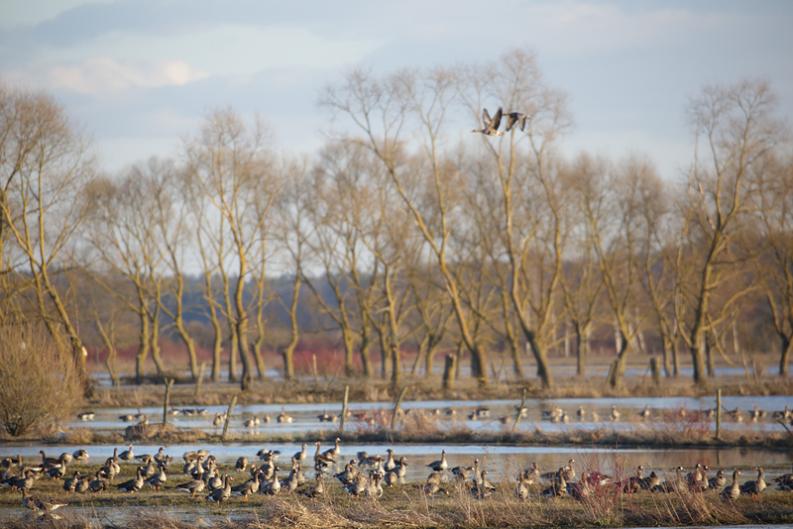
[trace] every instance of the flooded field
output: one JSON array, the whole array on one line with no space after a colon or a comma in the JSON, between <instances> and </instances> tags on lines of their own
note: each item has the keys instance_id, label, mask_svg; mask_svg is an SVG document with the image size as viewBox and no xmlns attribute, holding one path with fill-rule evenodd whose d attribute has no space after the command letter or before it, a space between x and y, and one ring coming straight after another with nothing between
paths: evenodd
<instances>
[{"instance_id":1,"label":"flooded field","mask_svg":"<svg viewBox=\"0 0 793 529\"><path fill-rule=\"evenodd\" d=\"M550 432L609 429L622 432L637 429L649 430L668 427L668 423L688 422L693 426L705 428L713 426L715 419L710 412L716 405L714 397L659 397L655 398L602 398L528 399L517 430L530 431L538 428ZM319 421L320 414L336 419L342 408L341 402L318 404L260 404L235 406L230 423L230 431L236 433L303 433L313 431L328 431L338 428L335 422ZM511 426L519 400L425 400L403 402L401 408L408 413L417 412L429 417L442 428L465 428L476 431L497 431L503 429L505 422ZM726 431L777 432L783 428L774 420L774 414L793 407L793 396L729 396L722 399L723 408L722 427ZM84 428L102 430L119 430L133 424L138 418L126 423L119 417L143 414L151 421L160 421L163 407L91 409L95 419L88 421L74 420L67 425L71 428ZM226 413L227 406L175 407L168 419L173 426L219 433L222 423L213 424L216 415ZM348 426L353 429L365 429L376 424L383 414L391 413L393 402L354 402L349 404ZM246 420L259 418L259 425L246 426ZM288 422L277 422L278 414L288 415ZM752 418L752 411L763 416ZM640 414L646 409L647 417Z\"/></svg>"}]
</instances>

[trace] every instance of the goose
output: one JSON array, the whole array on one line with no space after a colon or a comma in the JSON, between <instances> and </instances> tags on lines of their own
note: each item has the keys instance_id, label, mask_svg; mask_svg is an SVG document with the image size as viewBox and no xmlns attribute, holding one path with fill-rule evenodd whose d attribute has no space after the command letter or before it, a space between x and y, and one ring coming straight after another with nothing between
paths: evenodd
<instances>
[{"instance_id":1,"label":"goose","mask_svg":"<svg viewBox=\"0 0 793 529\"><path fill-rule=\"evenodd\" d=\"M308 445L304 442L301 446L301 450L297 452L293 455L293 459L294 459L302 463L302 462L306 460L308 455L307 446Z\"/></svg>"},{"instance_id":2,"label":"goose","mask_svg":"<svg viewBox=\"0 0 793 529\"><path fill-rule=\"evenodd\" d=\"M258 417L252 417L254 418L249 418L244 421L243 424L244 427L250 429L255 429L260 423L260 421Z\"/></svg>"},{"instance_id":3,"label":"goose","mask_svg":"<svg viewBox=\"0 0 793 529\"><path fill-rule=\"evenodd\" d=\"M289 474L286 480L281 483L282 488L285 488L288 493L291 493L295 491L300 483L300 475L301 475L299 463L293 460L291 469Z\"/></svg>"},{"instance_id":4,"label":"goose","mask_svg":"<svg viewBox=\"0 0 793 529\"><path fill-rule=\"evenodd\" d=\"M82 412L77 414L77 418L81 421L93 421L95 418L95 412L91 411L86 411L88 412Z\"/></svg>"},{"instance_id":5,"label":"goose","mask_svg":"<svg viewBox=\"0 0 793 529\"><path fill-rule=\"evenodd\" d=\"M580 405L576 412L577 417L579 420L583 420L584 419L586 414L585 409L581 406Z\"/></svg>"},{"instance_id":6,"label":"goose","mask_svg":"<svg viewBox=\"0 0 793 529\"><path fill-rule=\"evenodd\" d=\"M665 493L675 492L682 489L687 485L682 473L683 473L684 469L681 465L675 468L675 479L671 481L667 480L656 485L652 490L656 492L667 492Z\"/></svg>"},{"instance_id":7,"label":"goose","mask_svg":"<svg viewBox=\"0 0 793 529\"><path fill-rule=\"evenodd\" d=\"M642 464L637 467L636 475L629 477L627 481L623 485L622 489L624 493L629 494L637 493L642 489L641 484L644 478L643 471L644 473L644 468Z\"/></svg>"},{"instance_id":8,"label":"goose","mask_svg":"<svg viewBox=\"0 0 793 529\"><path fill-rule=\"evenodd\" d=\"M64 503L56 503L42 500L38 498L24 494L22 501L23 506L35 512L37 516L41 517L44 516L49 516L54 519L60 519L62 518L58 515L52 512L69 504Z\"/></svg>"},{"instance_id":9,"label":"goose","mask_svg":"<svg viewBox=\"0 0 793 529\"><path fill-rule=\"evenodd\" d=\"M175 489L177 490L189 492L192 497L204 491L206 486L205 482L201 479L197 479L176 486Z\"/></svg>"},{"instance_id":10,"label":"goose","mask_svg":"<svg viewBox=\"0 0 793 529\"><path fill-rule=\"evenodd\" d=\"M390 447L387 450L387 456L386 460L384 464L384 471L390 471L395 469L397 465L393 455L393 451Z\"/></svg>"},{"instance_id":11,"label":"goose","mask_svg":"<svg viewBox=\"0 0 793 529\"><path fill-rule=\"evenodd\" d=\"M610 416L611 420L616 422L620 419L621 415L619 411L616 407L616 405L612 405L611 410Z\"/></svg>"},{"instance_id":12,"label":"goose","mask_svg":"<svg viewBox=\"0 0 793 529\"><path fill-rule=\"evenodd\" d=\"M424 493L429 496L432 496L436 494L441 490L440 486L442 482L442 475L440 471L434 471L429 474L426 480L423 489Z\"/></svg>"},{"instance_id":13,"label":"goose","mask_svg":"<svg viewBox=\"0 0 793 529\"><path fill-rule=\"evenodd\" d=\"M159 469L157 473L156 473L147 480L147 483L157 491L159 491L160 487L164 485L167 481L167 476L165 472L165 465L159 465Z\"/></svg>"},{"instance_id":14,"label":"goose","mask_svg":"<svg viewBox=\"0 0 793 529\"><path fill-rule=\"evenodd\" d=\"M334 477L340 481L344 485L348 485L352 483L356 478L359 472L358 466L354 460L350 460L345 466L344 471L334 474Z\"/></svg>"},{"instance_id":15,"label":"goose","mask_svg":"<svg viewBox=\"0 0 793 529\"><path fill-rule=\"evenodd\" d=\"M660 479L656 472L652 471L649 476L643 478L640 482L640 486L642 490L652 490L660 484Z\"/></svg>"},{"instance_id":16,"label":"goose","mask_svg":"<svg viewBox=\"0 0 793 529\"><path fill-rule=\"evenodd\" d=\"M337 458L340 454L340 445L341 441L339 437L336 437L335 442L333 447L322 453L327 458L335 462Z\"/></svg>"},{"instance_id":17,"label":"goose","mask_svg":"<svg viewBox=\"0 0 793 529\"><path fill-rule=\"evenodd\" d=\"M125 482L121 484L117 485L117 487L120 491L132 493L133 492L137 492L141 490L144 483L144 479L140 468L138 468L136 472L136 477Z\"/></svg>"},{"instance_id":18,"label":"goose","mask_svg":"<svg viewBox=\"0 0 793 529\"><path fill-rule=\"evenodd\" d=\"M75 461L83 462L87 462L90 458L90 456L88 452L84 449L79 449L75 451L74 450L73 457Z\"/></svg>"},{"instance_id":19,"label":"goose","mask_svg":"<svg viewBox=\"0 0 793 529\"><path fill-rule=\"evenodd\" d=\"M759 466L755 468L758 472L756 480L747 481L740 487L741 493L747 494L755 496L763 492L767 487L766 482L764 478L764 468Z\"/></svg>"},{"instance_id":20,"label":"goose","mask_svg":"<svg viewBox=\"0 0 793 529\"><path fill-rule=\"evenodd\" d=\"M512 111L504 114L507 119L507 123L505 128L505 132L511 131L514 126L519 122L521 123L520 127L521 131L525 130L526 120L526 115L521 112Z\"/></svg>"},{"instance_id":21,"label":"goose","mask_svg":"<svg viewBox=\"0 0 793 529\"><path fill-rule=\"evenodd\" d=\"M486 470L482 470L480 474L480 479L474 481L474 486L472 489L472 494L479 499L483 499L490 496L497 488L486 478L487 472Z\"/></svg>"},{"instance_id":22,"label":"goose","mask_svg":"<svg viewBox=\"0 0 793 529\"><path fill-rule=\"evenodd\" d=\"M282 411L281 413L277 415L276 419L278 423L292 423L293 421L293 417L289 415Z\"/></svg>"},{"instance_id":23,"label":"goose","mask_svg":"<svg viewBox=\"0 0 793 529\"><path fill-rule=\"evenodd\" d=\"M705 473L709 468L698 463L695 466L694 470L687 475L687 482L690 490L695 491L701 491L707 488L708 485Z\"/></svg>"},{"instance_id":24,"label":"goose","mask_svg":"<svg viewBox=\"0 0 793 529\"><path fill-rule=\"evenodd\" d=\"M89 487L91 479L89 476L81 476L81 478L77 481L75 491L78 493L83 494L89 491Z\"/></svg>"},{"instance_id":25,"label":"goose","mask_svg":"<svg viewBox=\"0 0 793 529\"><path fill-rule=\"evenodd\" d=\"M499 136L503 135L503 132L498 130L501 122L503 112L500 106L492 118L486 108L483 109L482 116L482 123L483 127L480 129L473 129L472 132L480 133L489 136Z\"/></svg>"},{"instance_id":26,"label":"goose","mask_svg":"<svg viewBox=\"0 0 793 529\"><path fill-rule=\"evenodd\" d=\"M118 453L118 458L122 460L122 461L126 461L128 462L133 460L134 458L133 446L129 445L127 450L122 451L119 455Z\"/></svg>"},{"instance_id":27,"label":"goose","mask_svg":"<svg viewBox=\"0 0 793 529\"><path fill-rule=\"evenodd\" d=\"M239 472L245 472L249 464L248 459L248 458L244 456L240 456L236 461L235 466L235 470Z\"/></svg>"},{"instance_id":28,"label":"goose","mask_svg":"<svg viewBox=\"0 0 793 529\"><path fill-rule=\"evenodd\" d=\"M210 491L215 491L223 488L225 484L224 478L220 474L217 468L213 468L212 470L205 473L205 479L207 487Z\"/></svg>"},{"instance_id":29,"label":"goose","mask_svg":"<svg viewBox=\"0 0 793 529\"><path fill-rule=\"evenodd\" d=\"M709 479L708 482L709 488L714 489L720 489L726 485L726 477L723 470L717 470L716 476Z\"/></svg>"},{"instance_id":30,"label":"goose","mask_svg":"<svg viewBox=\"0 0 793 529\"><path fill-rule=\"evenodd\" d=\"M567 463L563 468L564 477L567 482L571 482L575 477L576 475L574 467L575 459L570 458Z\"/></svg>"},{"instance_id":31,"label":"goose","mask_svg":"<svg viewBox=\"0 0 793 529\"><path fill-rule=\"evenodd\" d=\"M22 476L12 478L9 484L11 488L23 493L23 495L32 488L35 481L35 475L33 471L27 468L22 474Z\"/></svg>"},{"instance_id":32,"label":"goose","mask_svg":"<svg viewBox=\"0 0 793 529\"><path fill-rule=\"evenodd\" d=\"M367 482L367 485L365 493L366 496L374 498L378 498L382 497L384 491L383 490L381 482L382 478L381 474L373 473L371 477Z\"/></svg>"},{"instance_id":33,"label":"goose","mask_svg":"<svg viewBox=\"0 0 793 529\"><path fill-rule=\"evenodd\" d=\"M215 428L220 426L225 422L226 418L226 414L222 413L216 413L213 419L212 424Z\"/></svg>"},{"instance_id":34,"label":"goose","mask_svg":"<svg viewBox=\"0 0 793 529\"><path fill-rule=\"evenodd\" d=\"M315 477L314 485L304 490L299 493L305 496L311 498L324 495L325 489L322 477L320 474Z\"/></svg>"},{"instance_id":35,"label":"goose","mask_svg":"<svg viewBox=\"0 0 793 529\"><path fill-rule=\"evenodd\" d=\"M761 410L755 405L751 411L750 414L750 418L752 422L758 422L758 421L761 417Z\"/></svg>"},{"instance_id":36,"label":"goose","mask_svg":"<svg viewBox=\"0 0 793 529\"><path fill-rule=\"evenodd\" d=\"M532 462L530 468L523 470L519 475L519 481L524 482L527 486L532 485L538 482L540 478L540 472L536 462Z\"/></svg>"},{"instance_id":37,"label":"goose","mask_svg":"<svg viewBox=\"0 0 793 529\"><path fill-rule=\"evenodd\" d=\"M117 417L123 422L131 422L135 420L135 416L131 414L124 414Z\"/></svg>"},{"instance_id":38,"label":"goose","mask_svg":"<svg viewBox=\"0 0 793 529\"><path fill-rule=\"evenodd\" d=\"M229 499L231 495L231 483L234 479L226 474L223 479L223 486L214 490L207 495L206 499L213 502L220 503Z\"/></svg>"},{"instance_id":39,"label":"goose","mask_svg":"<svg viewBox=\"0 0 793 529\"><path fill-rule=\"evenodd\" d=\"M60 458L46 457L44 450L39 450L41 457L42 462L42 466L49 467L61 464L62 460Z\"/></svg>"},{"instance_id":40,"label":"goose","mask_svg":"<svg viewBox=\"0 0 793 529\"><path fill-rule=\"evenodd\" d=\"M542 491L542 496L551 497L555 496L559 497L567 495L567 483L564 474L564 467L560 467L556 473L556 478L551 485Z\"/></svg>"},{"instance_id":41,"label":"goose","mask_svg":"<svg viewBox=\"0 0 793 529\"><path fill-rule=\"evenodd\" d=\"M520 499L524 500L528 499L529 495L529 484L522 479L522 472L518 474L516 490L516 496Z\"/></svg>"},{"instance_id":42,"label":"goose","mask_svg":"<svg viewBox=\"0 0 793 529\"><path fill-rule=\"evenodd\" d=\"M232 488L232 494L242 496L243 501L247 501L249 496L259 491L260 484L259 479L259 473L255 472L253 478L248 480L244 483Z\"/></svg>"},{"instance_id":43,"label":"goose","mask_svg":"<svg viewBox=\"0 0 793 529\"><path fill-rule=\"evenodd\" d=\"M639 413L639 415L642 420L646 420L650 418L651 418L651 412L649 406L646 405Z\"/></svg>"},{"instance_id":44,"label":"goose","mask_svg":"<svg viewBox=\"0 0 793 529\"><path fill-rule=\"evenodd\" d=\"M740 474L740 470L735 470L733 473L731 485L724 488L721 493L721 498L726 501L733 501L737 500L741 493L741 488L738 482L738 477Z\"/></svg>"},{"instance_id":45,"label":"goose","mask_svg":"<svg viewBox=\"0 0 793 529\"><path fill-rule=\"evenodd\" d=\"M468 480L471 476L473 471L473 467L469 466L456 466L451 469L451 472L455 478L459 481L464 481Z\"/></svg>"},{"instance_id":46,"label":"goose","mask_svg":"<svg viewBox=\"0 0 793 529\"><path fill-rule=\"evenodd\" d=\"M79 472L74 470L72 477L64 480L63 486L63 490L67 492L75 492L77 482L80 478Z\"/></svg>"},{"instance_id":47,"label":"goose","mask_svg":"<svg viewBox=\"0 0 793 529\"><path fill-rule=\"evenodd\" d=\"M774 482L777 483L778 490L793 490L793 472L787 473L774 478Z\"/></svg>"},{"instance_id":48,"label":"goose","mask_svg":"<svg viewBox=\"0 0 793 529\"><path fill-rule=\"evenodd\" d=\"M396 470L386 472L383 479L387 487L391 487L395 485L399 482L399 477Z\"/></svg>"},{"instance_id":49,"label":"goose","mask_svg":"<svg viewBox=\"0 0 793 529\"><path fill-rule=\"evenodd\" d=\"M442 472L448 469L448 462L447 462L445 449L443 449L441 455L441 459L431 462L426 466L430 468L434 471L438 472Z\"/></svg>"},{"instance_id":50,"label":"goose","mask_svg":"<svg viewBox=\"0 0 793 529\"><path fill-rule=\"evenodd\" d=\"M396 472L398 479L399 477L399 482L404 483L405 478L407 473L408 462L405 456L401 456L398 461L396 468L391 472Z\"/></svg>"},{"instance_id":51,"label":"goose","mask_svg":"<svg viewBox=\"0 0 793 529\"><path fill-rule=\"evenodd\" d=\"M277 476L277 466L273 470L272 477L268 480L264 482L260 485L260 492L264 494L271 495L276 495L280 492L281 488L281 483Z\"/></svg>"},{"instance_id":52,"label":"goose","mask_svg":"<svg viewBox=\"0 0 793 529\"><path fill-rule=\"evenodd\" d=\"M336 415L332 415L328 414L325 410L323 413L317 416L319 422L336 422L338 419Z\"/></svg>"},{"instance_id":53,"label":"goose","mask_svg":"<svg viewBox=\"0 0 793 529\"><path fill-rule=\"evenodd\" d=\"M94 478L88 484L88 488L90 492L95 493L107 490L108 483L106 479L102 475L101 470L96 472Z\"/></svg>"}]
</instances>

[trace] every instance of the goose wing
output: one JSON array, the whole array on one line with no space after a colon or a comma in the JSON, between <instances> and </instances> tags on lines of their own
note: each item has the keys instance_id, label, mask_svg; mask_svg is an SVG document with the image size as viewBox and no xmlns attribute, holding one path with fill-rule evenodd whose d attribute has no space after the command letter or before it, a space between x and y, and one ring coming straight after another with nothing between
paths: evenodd
<instances>
[{"instance_id":1,"label":"goose wing","mask_svg":"<svg viewBox=\"0 0 793 529\"><path fill-rule=\"evenodd\" d=\"M493 130L498 130L502 117L503 112L501 107L500 106L493 117L492 123L491 123Z\"/></svg>"}]
</instances>

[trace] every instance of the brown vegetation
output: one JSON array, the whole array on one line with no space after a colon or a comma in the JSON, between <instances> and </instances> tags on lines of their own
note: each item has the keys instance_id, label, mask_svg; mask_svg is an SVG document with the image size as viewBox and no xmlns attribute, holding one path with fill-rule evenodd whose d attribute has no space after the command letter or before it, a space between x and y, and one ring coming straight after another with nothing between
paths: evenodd
<instances>
[{"instance_id":1,"label":"brown vegetation","mask_svg":"<svg viewBox=\"0 0 793 529\"><path fill-rule=\"evenodd\" d=\"M72 361L59 352L44 329L36 327L0 327L0 405L0 423L7 434L15 437L23 435L33 430L43 431L70 417L75 409L82 401L80 381Z\"/></svg>"}]
</instances>

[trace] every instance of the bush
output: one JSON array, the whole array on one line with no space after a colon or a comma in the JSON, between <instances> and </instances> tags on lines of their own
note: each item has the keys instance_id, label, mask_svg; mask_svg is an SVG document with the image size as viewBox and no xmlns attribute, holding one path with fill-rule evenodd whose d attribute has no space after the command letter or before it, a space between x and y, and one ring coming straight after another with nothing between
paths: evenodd
<instances>
[{"instance_id":1,"label":"bush","mask_svg":"<svg viewBox=\"0 0 793 529\"><path fill-rule=\"evenodd\" d=\"M71 360L60 354L45 330L34 326L0 327L0 423L5 431L12 436L19 436L33 429L46 429L71 416L82 400L80 385Z\"/></svg>"}]
</instances>

